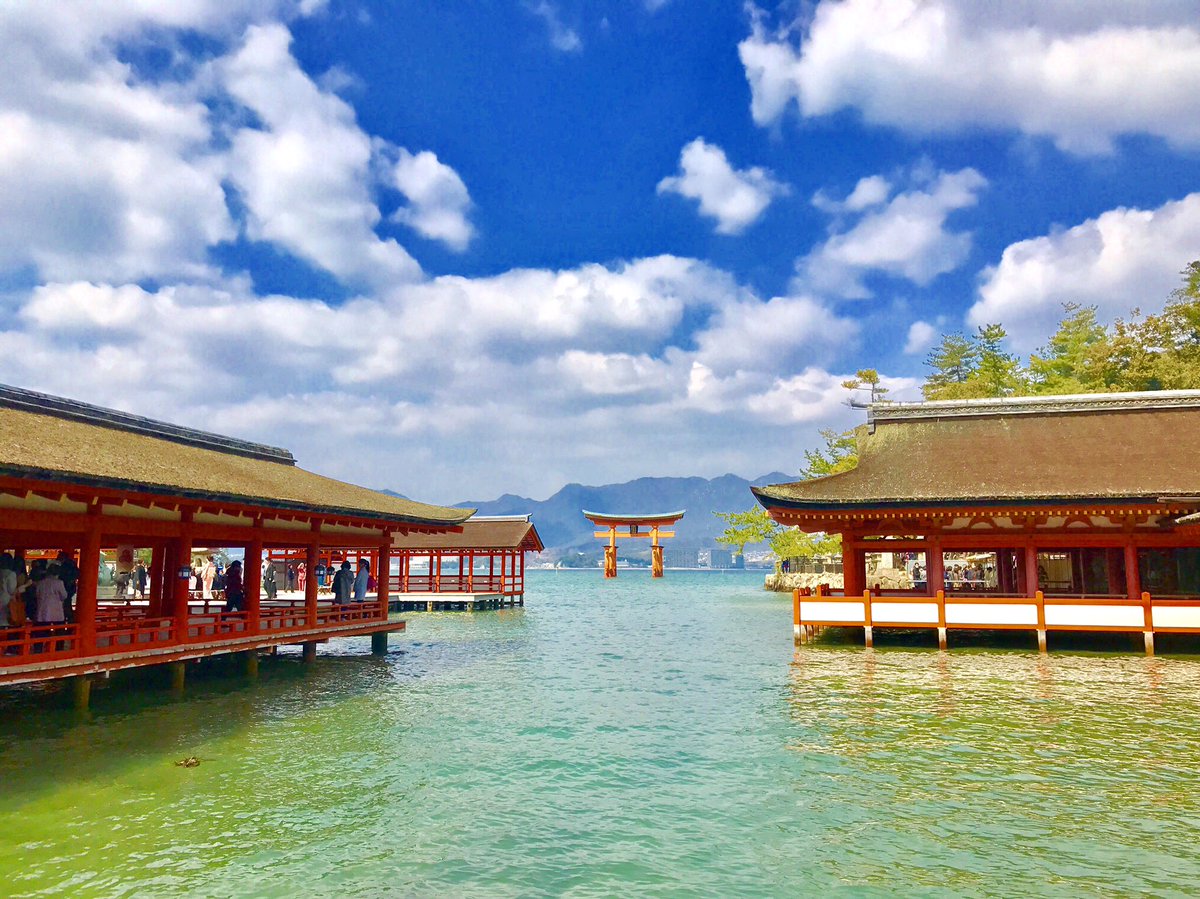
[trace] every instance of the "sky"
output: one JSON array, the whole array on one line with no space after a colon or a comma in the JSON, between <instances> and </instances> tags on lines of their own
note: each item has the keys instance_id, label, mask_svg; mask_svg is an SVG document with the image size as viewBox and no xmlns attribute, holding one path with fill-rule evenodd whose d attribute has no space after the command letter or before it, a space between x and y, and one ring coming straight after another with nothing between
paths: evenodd
<instances>
[{"instance_id":1,"label":"sky","mask_svg":"<svg viewBox=\"0 0 1200 899\"><path fill-rule=\"evenodd\" d=\"M0 381L289 448L305 468L435 503L485 500L510 492L542 499L570 481L599 485L641 476L794 473L822 427L846 428L863 420L840 383L862 366L879 369L896 398L918 397L926 353L941 334L1001 322L1023 356L1046 341L1066 301L1095 305L1102 320L1162 307L1186 263L1200 257L1200 0L1005 0L851 0L750 4L712 0L135 0L5 0L0 14Z\"/></svg>"}]
</instances>

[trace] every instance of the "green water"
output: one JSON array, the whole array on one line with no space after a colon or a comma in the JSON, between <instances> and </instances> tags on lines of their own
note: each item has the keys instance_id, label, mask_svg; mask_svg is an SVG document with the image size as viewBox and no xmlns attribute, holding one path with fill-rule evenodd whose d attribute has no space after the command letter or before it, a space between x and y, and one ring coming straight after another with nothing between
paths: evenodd
<instances>
[{"instance_id":1,"label":"green water","mask_svg":"<svg viewBox=\"0 0 1200 899\"><path fill-rule=\"evenodd\" d=\"M414 615L385 658L370 657L366 639L330 645L306 672L293 657L263 663L260 681L250 686L231 673L193 679L182 702L143 676L96 691L88 721L31 690L0 693L0 891L6 895L267 896L812 895L1190 895L1200 890L1200 807L1195 774L1200 763L1200 663L1185 658L1002 652L792 645L789 599L761 592L758 574L669 574L661 583L626 570L612 583L595 572L531 573L527 608L497 613ZM172 763L191 754L203 761L191 770Z\"/></svg>"}]
</instances>

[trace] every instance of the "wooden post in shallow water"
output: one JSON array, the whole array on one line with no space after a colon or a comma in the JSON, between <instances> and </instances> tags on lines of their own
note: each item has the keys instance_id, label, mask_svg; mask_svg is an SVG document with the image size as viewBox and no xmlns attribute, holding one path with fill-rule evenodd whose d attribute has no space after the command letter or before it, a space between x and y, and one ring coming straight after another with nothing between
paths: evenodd
<instances>
[{"instance_id":1,"label":"wooden post in shallow water","mask_svg":"<svg viewBox=\"0 0 1200 899\"><path fill-rule=\"evenodd\" d=\"M1045 616L1044 593L1040 590L1035 591L1035 597L1037 605L1037 635L1039 652L1047 653L1047 636Z\"/></svg>"},{"instance_id":2,"label":"wooden post in shallow water","mask_svg":"<svg viewBox=\"0 0 1200 899\"><path fill-rule=\"evenodd\" d=\"M1146 655L1153 656L1155 651L1155 644L1153 625L1153 612L1150 592L1143 592L1141 595L1141 600L1144 612L1144 642Z\"/></svg>"},{"instance_id":3,"label":"wooden post in shallow water","mask_svg":"<svg viewBox=\"0 0 1200 899\"><path fill-rule=\"evenodd\" d=\"M182 694L185 688L186 674L186 663L182 661L169 663L171 682L171 689L174 694Z\"/></svg>"},{"instance_id":4,"label":"wooden post in shallow water","mask_svg":"<svg viewBox=\"0 0 1200 899\"><path fill-rule=\"evenodd\" d=\"M801 614L801 596L799 588L793 590L793 609L794 631L794 636L799 639L802 635Z\"/></svg>"},{"instance_id":5,"label":"wooden post in shallow water","mask_svg":"<svg viewBox=\"0 0 1200 899\"><path fill-rule=\"evenodd\" d=\"M309 664L315 662L316 658L317 643L313 641L303 642L302 653L302 663Z\"/></svg>"},{"instance_id":6,"label":"wooden post in shallow water","mask_svg":"<svg viewBox=\"0 0 1200 899\"><path fill-rule=\"evenodd\" d=\"M947 630L945 610L945 593L943 589L939 589L936 594L938 609L938 642L940 650L946 650L948 642L947 639Z\"/></svg>"},{"instance_id":7,"label":"wooden post in shallow water","mask_svg":"<svg viewBox=\"0 0 1200 899\"><path fill-rule=\"evenodd\" d=\"M244 665L245 663L245 672L248 679L257 679L259 671L259 656L257 650L250 650L245 653Z\"/></svg>"},{"instance_id":8,"label":"wooden post in shallow water","mask_svg":"<svg viewBox=\"0 0 1200 899\"><path fill-rule=\"evenodd\" d=\"M386 655L388 643L388 632L384 631L380 631L371 635L372 645L372 653L376 655Z\"/></svg>"},{"instance_id":9,"label":"wooden post in shallow water","mask_svg":"<svg viewBox=\"0 0 1200 899\"><path fill-rule=\"evenodd\" d=\"M76 711L87 711L89 706L90 696L91 678L87 675L81 675L72 678L72 688L73 706Z\"/></svg>"}]
</instances>

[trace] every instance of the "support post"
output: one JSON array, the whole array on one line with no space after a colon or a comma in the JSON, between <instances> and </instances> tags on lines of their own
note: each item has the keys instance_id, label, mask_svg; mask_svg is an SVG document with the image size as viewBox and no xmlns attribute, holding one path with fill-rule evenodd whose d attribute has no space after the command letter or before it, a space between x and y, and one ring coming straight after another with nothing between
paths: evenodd
<instances>
[{"instance_id":1,"label":"support post","mask_svg":"<svg viewBox=\"0 0 1200 899\"><path fill-rule=\"evenodd\" d=\"M664 577L663 549L659 541L659 530L657 526L653 526L651 533L652 571L652 578L660 578Z\"/></svg>"},{"instance_id":2,"label":"support post","mask_svg":"<svg viewBox=\"0 0 1200 899\"><path fill-rule=\"evenodd\" d=\"M1047 635L1045 615L1044 592L1038 589L1035 594L1037 613L1037 635L1039 652L1047 653ZM1036 554L1033 554L1033 558L1036 559Z\"/></svg>"},{"instance_id":3,"label":"support post","mask_svg":"<svg viewBox=\"0 0 1200 899\"><path fill-rule=\"evenodd\" d=\"M257 650L250 650L245 653L244 663L246 675L248 679L257 679L259 671L259 656Z\"/></svg>"},{"instance_id":4,"label":"support post","mask_svg":"<svg viewBox=\"0 0 1200 899\"><path fill-rule=\"evenodd\" d=\"M175 567L167 572L173 598L172 609L176 639L180 643L187 642L190 622L189 585L190 578L179 576L185 567L190 574L190 567L192 546L190 529L191 511L186 509L183 514L185 518L185 529L183 534L174 541L175 547L174 555ZM180 683L182 684L182 668L180 668Z\"/></svg>"},{"instance_id":5,"label":"support post","mask_svg":"<svg viewBox=\"0 0 1200 899\"><path fill-rule=\"evenodd\" d=\"M72 698L74 710L82 712L88 710L90 701L91 678L87 675L80 675L72 678Z\"/></svg>"},{"instance_id":6,"label":"support post","mask_svg":"<svg viewBox=\"0 0 1200 899\"><path fill-rule=\"evenodd\" d=\"M793 613L794 635L797 639L801 637L801 596L799 588L793 590Z\"/></svg>"},{"instance_id":7,"label":"support post","mask_svg":"<svg viewBox=\"0 0 1200 899\"><path fill-rule=\"evenodd\" d=\"M164 612L164 592L163 583L164 579L165 547L159 543L152 547L151 563L149 574L149 588L151 593L148 613L149 617L162 617Z\"/></svg>"},{"instance_id":8,"label":"support post","mask_svg":"<svg viewBox=\"0 0 1200 899\"><path fill-rule=\"evenodd\" d=\"M388 643L388 632L384 631L380 631L371 635L372 653L376 655L386 655Z\"/></svg>"},{"instance_id":9,"label":"support post","mask_svg":"<svg viewBox=\"0 0 1200 899\"><path fill-rule=\"evenodd\" d=\"M317 625L318 591L318 586L315 570L318 563L320 546L316 543L311 543L306 548L305 563L307 570L305 589L305 610L306 626L314 629Z\"/></svg>"},{"instance_id":10,"label":"support post","mask_svg":"<svg viewBox=\"0 0 1200 899\"><path fill-rule=\"evenodd\" d=\"M317 644L314 640L303 643L302 654L302 662L306 664L314 663L316 659Z\"/></svg>"},{"instance_id":11,"label":"support post","mask_svg":"<svg viewBox=\"0 0 1200 899\"><path fill-rule=\"evenodd\" d=\"M1150 656L1154 655L1155 649L1155 641L1153 623L1153 614L1151 594L1148 592L1141 593L1141 602L1143 607L1144 619L1144 642L1146 655Z\"/></svg>"},{"instance_id":12,"label":"support post","mask_svg":"<svg viewBox=\"0 0 1200 899\"><path fill-rule=\"evenodd\" d=\"M926 549L927 588L930 595L936 595L938 591L944 593L945 581L943 549L941 540L936 537L930 537L927 542Z\"/></svg>"},{"instance_id":13,"label":"support post","mask_svg":"<svg viewBox=\"0 0 1200 899\"><path fill-rule=\"evenodd\" d=\"M376 556L376 566L375 573L377 588L377 599L380 617L385 620L388 618L390 609L391 547L391 536L389 532L385 542L381 543Z\"/></svg>"},{"instance_id":14,"label":"support post","mask_svg":"<svg viewBox=\"0 0 1200 899\"><path fill-rule=\"evenodd\" d=\"M863 590L864 614L864 642L865 647L869 648L873 647L873 628L872 605L872 592L869 590Z\"/></svg>"},{"instance_id":15,"label":"support post","mask_svg":"<svg viewBox=\"0 0 1200 899\"><path fill-rule=\"evenodd\" d=\"M247 633L256 634L260 631L261 591L262 585L263 541L261 533L256 533L246 548L246 561L244 575L244 604Z\"/></svg>"},{"instance_id":16,"label":"support post","mask_svg":"<svg viewBox=\"0 0 1200 899\"><path fill-rule=\"evenodd\" d=\"M1034 593L1040 592L1042 586L1039 579L1037 559L1037 548L1032 542L1025 546L1024 553L1025 589Z\"/></svg>"},{"instance_id":17,"label":"support post","mask_svg":"<svg viewBox=\"0 0 1200 899\"><path fill-rule=\"evenodd\" d=\"M98 515L94 516L89 515L87 531L84 536L80 551L79 574L74 612L78 633L78 655L83 656L95 655L96 650L96 625L98 581L100 558L101 535Z\"/></svg>"},{"instance_id":18,"label":"support post","mask_svg":"<svg viewBox=\"0 0 1200 899\"><path fill-rule=\"evenodd\" d=\"M173 693L180 694L184 692L186 677L186 663L182 661L169 663L169 667L171 680L171 689Z\"/></svg>"},{"instance_id":19,"label":"support post","mask_svg":"<svg viewBox=\"0 0 1200 899\"><path fill-rule=\"evenodd\" d=\"M936 594L938 611L938 644L940 650L946 650L948 645L945 603L945 594L944 589L939 589Z\"/></svg>"}]
</instances>

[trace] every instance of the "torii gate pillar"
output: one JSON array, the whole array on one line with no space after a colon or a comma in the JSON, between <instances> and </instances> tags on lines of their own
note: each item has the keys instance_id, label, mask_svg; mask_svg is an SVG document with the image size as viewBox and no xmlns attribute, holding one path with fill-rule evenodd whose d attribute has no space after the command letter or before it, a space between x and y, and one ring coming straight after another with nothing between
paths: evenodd
<instances>
[{"instance_id":1,"label":"torii gate pillar","mask_svg":"<svg viewBox=\"0 0 1200 899\"><path fill-rule=\"evenodd\" d=\"M684 511L646 515L627 515L587 512L582 513L596 526L595 537L608 540L604 550L604 575L606 579L617 577L617 531L632 538L649 538L651 542L651 572L653 578L662 578L664 574L664 552L660 540L676 536L673 530L663 530L669 528L685 515Z\"/></svg>"}]
</instances>

